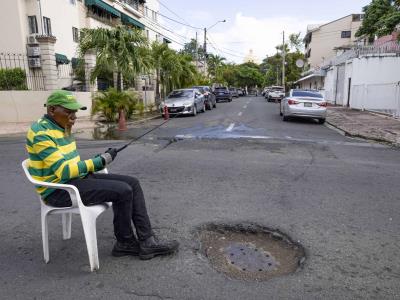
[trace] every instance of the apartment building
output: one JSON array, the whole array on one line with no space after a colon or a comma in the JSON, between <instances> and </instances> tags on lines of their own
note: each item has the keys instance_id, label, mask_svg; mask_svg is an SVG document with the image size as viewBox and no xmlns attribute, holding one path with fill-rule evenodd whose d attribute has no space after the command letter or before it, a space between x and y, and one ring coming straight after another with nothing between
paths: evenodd
<instances>
[{"instance_id":1,"label":"apartment building","mask_svg":"<svg viewBox=\"0 0 400 300\"><path fill-rule=\"evenodd\" d=\"M25 64L23 56L14 56L19 54L27 55L28 66L24 66L28 76L44 71L44 78L55 75L50 73L55 73L57 77L54 84L42 89L61 88L72 84L72 75L70 68L77 59L78 55L77 51L78 47L80 28L109 28L122 24L140 29L148 37L149 41L169 42L158 20L159 5L157 0L14 0L1 0L0 5L0 33L2 38L0 42L0 68L10 63L10 67L17 67L21 65L21 61L12 64L16 57ZM136 88L141 91L145 90L151 84L151 79L145 76L140 76ZM55 52L51 55L55 58L55 68L46 66L46 60L48 60L49 51ZM38 40L48 36L52 41L50 46L43 46Z\"/></svg>"},{"instance_id":2,"label":"apartment building","mask_svg":"<svg viewBox=\"0 0 400 300\"><path fill-rule=\"evenodd\" d=\"M322 25L308 25L307 32L303 40L305 44L305 57L307 58L310 68L315 68L321 65L323 61L336 55L336 49L352 46L358 41L355 35L362 23L363 18L363 14L352 14Z\"/></svg>"}]
</instances>

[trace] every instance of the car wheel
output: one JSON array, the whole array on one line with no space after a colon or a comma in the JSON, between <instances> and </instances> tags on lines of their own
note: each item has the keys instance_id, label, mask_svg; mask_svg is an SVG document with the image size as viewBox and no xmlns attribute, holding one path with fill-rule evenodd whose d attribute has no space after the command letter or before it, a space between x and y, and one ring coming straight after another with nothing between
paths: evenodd
<instances>
[{"instance_id":1,"label":"car wheel","mask_svg":"<svg viewBox=\"0 0 400 300\"><path fill-rule=\"evenodd\" d=\"M319 124L324 124L326 120L324 119L320 119L318 120Z\"/></svg>"},{"instance_id":2,"label":"car wheel","mask_svg":"<svg viewBox=\"0 0 400 300\"><path fill-rule=\"evenodd\" d=\"M193 107L193 111L192 116L196 116L197 114L197 108L195 104Z\"/></svg>"},{"instance_id":3,"label":"car wheel","mask_svg":"<svg viewBox=\"0 0 400 300\"><path fill-rule=\"evenodd\" d=\"M282 112L282 120L286 122L289 121L289 117L285 116Z\"/></svg>"}]
</instances>

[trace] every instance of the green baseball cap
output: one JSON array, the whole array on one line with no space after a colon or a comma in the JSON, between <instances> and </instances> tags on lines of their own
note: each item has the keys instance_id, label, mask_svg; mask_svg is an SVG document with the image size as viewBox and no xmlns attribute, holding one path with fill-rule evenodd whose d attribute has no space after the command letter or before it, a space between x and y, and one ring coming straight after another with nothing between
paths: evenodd
<instances>
[{"instance_id":1,"label":"green baseball cap","mask_svg":"<svg viewBox=\"0 0 400 300\"><path fill-rule=\"evenodd\" d=\"M72 110L76 110L81 109L81 110L85 110L88 108L77 102L76 98L71 92L64 90L55 90L57 91L52 92L50 96L47 99L45 106L61 106L68 109Z\"/></svg>"}]
</instances>

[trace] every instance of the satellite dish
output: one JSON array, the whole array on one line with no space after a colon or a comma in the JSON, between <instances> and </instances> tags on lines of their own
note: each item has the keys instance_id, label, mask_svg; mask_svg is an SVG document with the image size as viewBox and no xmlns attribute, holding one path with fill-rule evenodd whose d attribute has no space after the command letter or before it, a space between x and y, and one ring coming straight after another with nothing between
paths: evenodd
<instances>
[{"instance_id":1,"label":"satellite dish","mask_svg":"<svg viewBox=\"0 0 400 300\"><path fill-rule=\"evenodd\" d=\"M296 66L300 68L302 68L304 65L304 61L302 59L298 59L297 61L296 59Z\"/></svg>"}]
</instances>

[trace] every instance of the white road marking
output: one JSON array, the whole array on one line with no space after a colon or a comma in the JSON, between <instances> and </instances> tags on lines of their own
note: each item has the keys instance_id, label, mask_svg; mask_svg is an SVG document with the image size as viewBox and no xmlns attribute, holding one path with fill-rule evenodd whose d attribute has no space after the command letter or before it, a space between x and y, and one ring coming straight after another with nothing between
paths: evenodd
<instances>
[{"instance_id":1,"label":"white road marking","mask_svg":"<svg viewBox=\"0 0 400 300\"><path fill-rule=\"evenodd\" d=\"M238 116L241 116L242 114L242 112L240 112L239 111Z\"/></svg>"},{"instance_id":2,"label":"white road marking","mask_svg":"<svg viewBox=\"0 0 400 300\"><path fill-rule=\"evenodd\" d=\"M243 108L246 109L247 107L247 105L244 105Z\"/></svg>"},{"instance_id":3,"label":"white road marking","mask_svg":"<svg viewBox=\"0 0 400 300\"><path fill-rule=\"evenodd\" d=\"M232 131L232 129L233 129L235 124L233 123L232 122L226 130L228 132Z\"/></svg>"}]
</instances>

